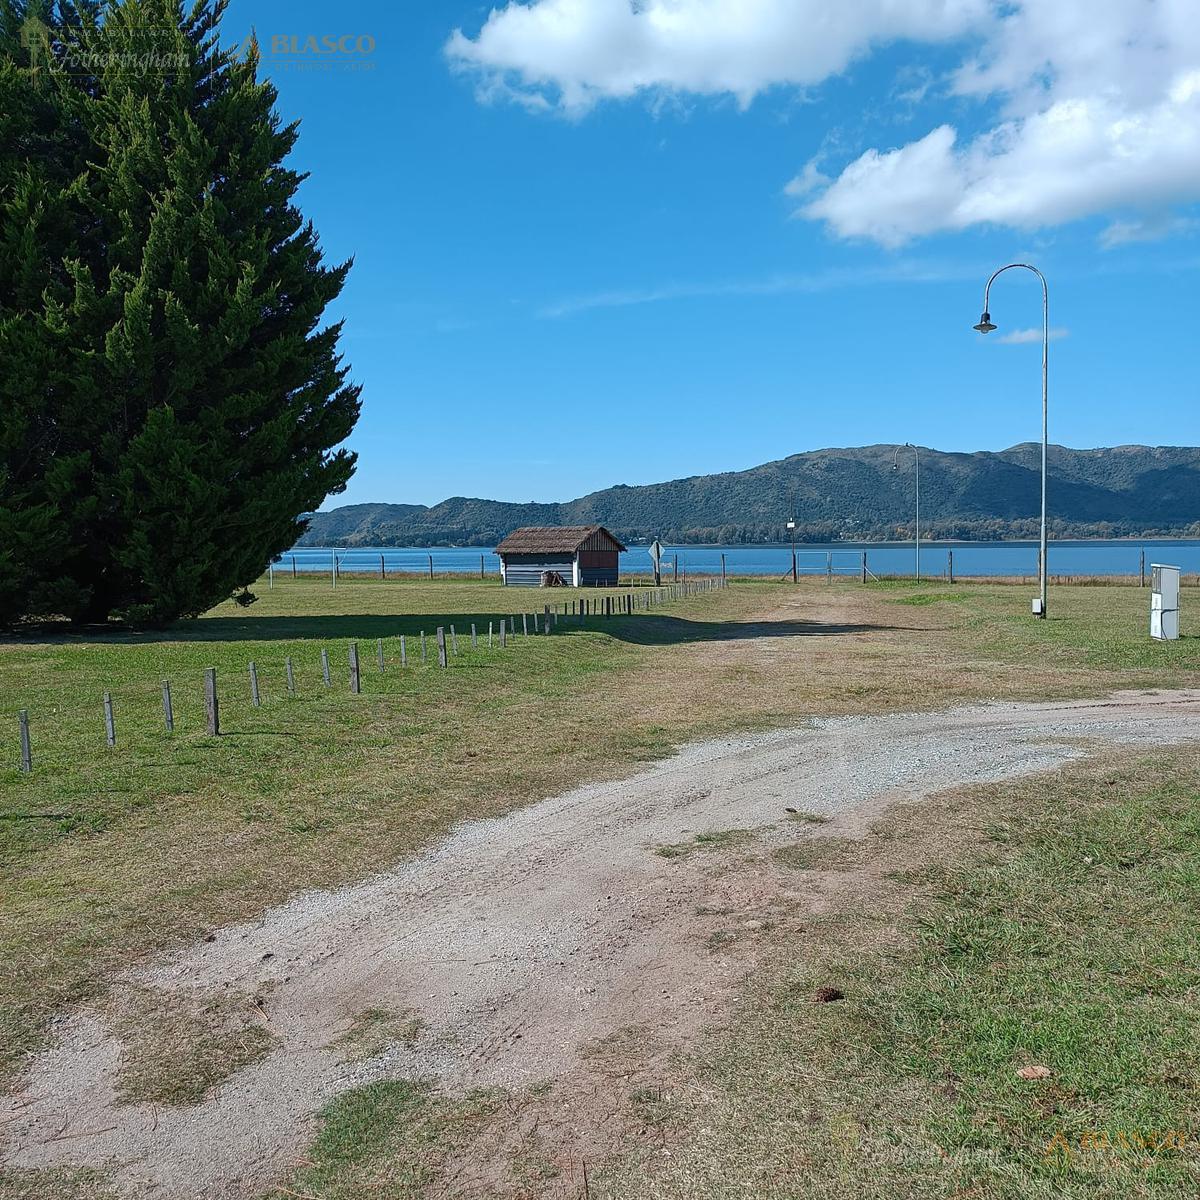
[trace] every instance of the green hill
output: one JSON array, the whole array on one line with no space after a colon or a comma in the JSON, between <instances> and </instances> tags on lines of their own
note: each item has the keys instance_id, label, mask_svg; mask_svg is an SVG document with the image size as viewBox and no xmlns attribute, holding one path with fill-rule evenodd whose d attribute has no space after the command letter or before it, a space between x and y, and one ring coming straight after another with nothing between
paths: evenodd
<instances>
[{"instance_id":1,"label":"green hill","mask_svg":"<svg viewBox=\"0 0 1200 1200\"><path fill-rule=\"evenodd\" d=\"M301 545L492 545L519 525L602 523L627 542L658 536L674 543L705 542L731 544L784 540L786 521L794 510L802 541L871 540L912 535L914 486L912 451L888 445L806 452L750 469L639 486L618 485L568 502L519 504L456 496L433 506L376 503L345 506L313 515ZM1048 500L1055 537L1200 535L1200 448L1128 446L1088 450L1051 446ZM1040 490L1040 445L1025 443L1000 452L950 453L921 448L921 534L932 538L991 539L1032 536L1036 533Z\"/></svg>"}]
</instances>

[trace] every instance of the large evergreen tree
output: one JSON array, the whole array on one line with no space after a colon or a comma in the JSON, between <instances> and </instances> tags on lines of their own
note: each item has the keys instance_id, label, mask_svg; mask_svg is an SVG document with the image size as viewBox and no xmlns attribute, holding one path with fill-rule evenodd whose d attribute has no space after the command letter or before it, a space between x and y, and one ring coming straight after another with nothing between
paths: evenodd
<instances>
[{"instance_id":1,"label":"large evergreen tree","mask_svg":"<svg viewBox=\"0 0 1200 1200\"><path fill-rule=\"evenodd\" d=\"M314 231L294 205L302 176L283 165L297 138L296 125L282 126L274 112L275 90L257 77L257 57L219 49L216 30L226 0L198 0L186 13L179 0L119 0L46 3L0 0L0 536L0 620L62 614L76 620L157 623L200 612L248 584L303 531L302 515L345 486L354 456L337 449L357 420L358 396L337 353L340 323L322 327L322 313L342 288L349 265L324 266Z\"/></svg>"}]
</instances>

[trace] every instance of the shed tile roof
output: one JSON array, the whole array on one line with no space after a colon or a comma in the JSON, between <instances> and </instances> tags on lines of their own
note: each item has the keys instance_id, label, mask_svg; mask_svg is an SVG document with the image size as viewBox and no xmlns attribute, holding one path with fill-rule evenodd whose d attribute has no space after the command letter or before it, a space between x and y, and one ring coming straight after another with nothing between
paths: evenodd
<instances>
[{"instance_id":1,"label":"shed tile roof","mask_svg":"<svg viewBox=\"0 0 1200 1200\"><path fill-rule=\"evenodd\" d=\"M627 549L607 529L599 525L579 526L524 527L514 531L504 538L496 548L498 553L573 553L592 536L598 532L602 533L611 540L619 550Z\"/></svg>"}]
</instances>

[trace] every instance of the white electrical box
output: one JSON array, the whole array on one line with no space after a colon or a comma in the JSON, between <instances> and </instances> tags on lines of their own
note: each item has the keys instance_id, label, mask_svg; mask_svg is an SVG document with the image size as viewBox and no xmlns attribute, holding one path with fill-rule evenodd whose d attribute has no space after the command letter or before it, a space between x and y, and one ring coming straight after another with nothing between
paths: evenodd
<instances>
[{"instance_id":1,"label":"white electrical box","mask_svg":"<svg viewBox=\"0 0 1200 1200\"><path fill-rule=\"evenodd\" d=\"M1152 576L1150 626L1151 637L1158 640L1176 640L1179 636L1179 607L1180 567L1152 564Z\"/></svg>"}]
</instances>

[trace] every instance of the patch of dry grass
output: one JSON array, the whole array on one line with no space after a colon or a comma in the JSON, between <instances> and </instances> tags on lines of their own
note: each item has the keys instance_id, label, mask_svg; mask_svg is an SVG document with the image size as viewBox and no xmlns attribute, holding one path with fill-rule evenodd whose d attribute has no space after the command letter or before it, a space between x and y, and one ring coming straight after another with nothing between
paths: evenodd
<instances>
[{"instance_id":1,"label":"patch of dry grass","mask_svg":"<svg viewBox=\"0 0 1200 1200\"><path fill-rule=\"evenodd\" d=\"M871 858L872 848L869 842L863 839L831 837L814 837L776 848L772 853L773 860L779 865L800 871L854 870L860 868Z\"/></svg>"},{"instance_id":2,"label":"patch of dry grass","mask_svg":"<svg viewBox=\"0 0 1200 1200\"><path fill-rule=\"evenodd\" d=\"M90 1170L57 1169L53 1170L11 1170L0 1168L0 1200L121 1200L110 1179L102 1172Z\"/></svg>"},{"instance_id":3,"label":"patch of dry grass","mask_svg":"<svg viewBox=\"0 0 1200 1200\"><path fill-rule=\"evenodd\" d=\"M673 859L687 858L697 853L721 851L744 842L753 836L753 830L745 829L729 829L696 834L691 840L681 843L660 845L655 848L654 853L661 857Z\"/></svg>"},{"instance_id":4,"label":"patch of dry grass","mask_svg":"<svg viewBox=\"0 0 1200 1200\"><path fill-rule=\"evenodd\" d=\"M242 1068L264 1057L273 1041L260 999L230 992L196 995L139 987L122 992L119 1010L113 1014L113 1029L122 1042L122 1056L116 1089L121 1102L184 1106L200 1103L210 1091Z\"/></svg>"},{"instance_id":5,"label":"patch of dry grass","mask_svg":"<svg viewBox=\"0 0 1200 1200\"><path fill-rule=\"evenodd\" d=\"M349 1029L333 1043L344 1059L352 1062L365 1061L374 1057L393 1045L414 1043L420 1035L425 1023L410 1011L399 1012L383 1007L370 1007L355 1015Z\"/></svg>"}]
</instances>

